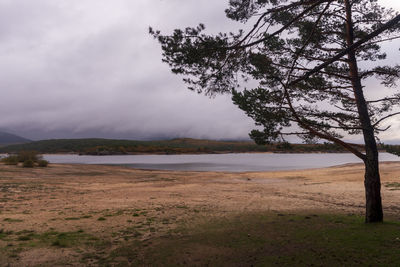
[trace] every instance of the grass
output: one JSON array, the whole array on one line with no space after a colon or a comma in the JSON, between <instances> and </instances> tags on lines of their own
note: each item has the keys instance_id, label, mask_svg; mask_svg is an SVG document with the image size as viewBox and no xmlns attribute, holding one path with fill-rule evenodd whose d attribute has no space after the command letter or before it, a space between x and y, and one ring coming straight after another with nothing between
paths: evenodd
<instances>
[{"instance_id":1,"label":"grass","mask_svg":"<svg viewBox=\"0 0 400 267\"><path fill-rule=\"evenodd\" d=\"M71 248L88 247L92 247L101 246L103 241L96 237L86 233L82 229L74 232L64 232L50 231L42 233L36 233L33 231L28 231L16 233L15 241L22 241L20 244L19 243L19 247L54 247ZM23 241L25 241L29 241L28 243Z\"/></svg>"},{"instance_id":2,"label":"grass","mask_svg":"<svg viewBox=\"0 0 400 267\"><path fill-rule=\"evenodd\" d=\"M370 266L398 266L400 259L400 222L387 222L380 224L363 224L363 217L340 215L324 215L250 214L226 218L220 218L195 226L177 229L168 236L154 240L150 243L134 241L127 243L111 252L108 258L109 262L121 261L118 264L127 264L134 260L134 264L159 266L160 265L177 266L181 265L212 266L345 266L363 265Z\"/></svg>"},{"instance_id":3,"label":"grass","mask_svg":"<svg viewBox=\"0 0 400 267\"><path fill-rule=\"evenodd\" d=\"M13 231L6 231L2 229L0 229L0 240L6 239L7 237L13 234Z\"/></svg>"},{"instance_id":4,"label":"grass","mask_svg":"<svg viewBox=\"0 0 400 267\"><path fill-rule=\"evenodd\" d=\"M6 246L0 247L0 266L10 261L10 259L17 259L20 257L20 253L34 249L71 249L83 251L97 250L104 251L105 248L111 246L111 244L104 241L99 238L84 232L82 229L74 232L63 232L51 231L40 233L30 230L25 230L17 232L12 232L10 231L6 232L0 229L0 240L8 242ZM59 266L64 265L60 262L55 265ZM44 266L52 266L51 264L47 264ZM3 266L9 266L8 264ZM18 264L14 266L19 266Z\"/></svg>"},{"instance_id":5,"label":"grass","mask_svg":"<svg viewBox=\"0 0 400 267\"><path fill-rule=\"evenodd\" d=\"M124 214L124 210L119 210L113 213L107 213L103 216L105 217L108 217L119 216Z\"/></svg>"},{"instance_id":6,"label":"grass","mask_svg":"<svg viewBox=\"0 0 400 267\"><path fill-rule=\"evenodd\" d=\"M400 183L398 182L390 182L392 183L387 183L386 182L385 187L389 188L389 190L400 190Z\"/></svg>"},{"instance_id":7,"label":"grass","mask_svg":"<svg viewBox=\"0 0 400 267\"><path fill-rule=\"evenodd\" d=\"M8 218L4 218L3 221L6 222L14 223L17 222L23 222L23 220L21 219Z\"/></svg>"},{"instance_id":8,"label":"grass","mask_svg":"<svg viewBox=\"0 0 400 267\"><path fill-rule=\"evenodd\" d=\"M64 218L64 220L79 220L82 218L76 217L66 217L68 218Z\"/></svg>"},{"instance_id":9,"label":"grass","mask_svg":"<svg viewBox=\"0 0 400 267\"><path fill-rule=\"evenodd\" d=\"M314 266L398 266L400 259L400 223L392 221L375 224L365 224L362 217L354 215L308 214L262 213L258 212L214 218L204 218L201 223L191 223L157 235L150 238L143 238L150 232L158 232L156 223L153 227L141 228L137 226L131 226L123 230L113 233L113 237L98 238L81 230L74 232L61 232L51 231L43 233L28 231L12 232L0 231L0 237L3 241L10 240L18 244L6 249L9 258L18 257L19 252L34 248L70 249L79 253L79 260L83 265L108 266Z\"/></svg>"},{"instance_id":10,"label":"grass","mask_svg":"<svg viewBox=\"0 0 400 267\"><path fill-rule=\"evenodd\" d=\"M83 234L80 232L72 232L68 233L50 233L50 235L48 235L49 239L54 239L51 243L52 246L63 247L72 247L77 245L81 243L81 238L83 238Z\"/></svg>"}]
</instances>

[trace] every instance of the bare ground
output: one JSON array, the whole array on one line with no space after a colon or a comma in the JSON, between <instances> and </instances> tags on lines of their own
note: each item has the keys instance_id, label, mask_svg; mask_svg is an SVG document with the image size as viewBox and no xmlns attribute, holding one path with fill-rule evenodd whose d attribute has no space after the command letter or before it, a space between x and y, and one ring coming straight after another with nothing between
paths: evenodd
<instances>
[{"instance_id":1,"label":"bare ground","mask_svg":"<svg viewBox=\"0 0 400 267\"><path fill-rule=\"evenodd\" d=\"M167 236L178 227L206 220L211 217L227 216L234 213L258 211L293 212L304 211L351 213L360 214L364 212L363 166L359 164L351 164L330 168L306 170L251 173L189 172L136 170L117 166L83 165L60 165L53 164L49 167L30 169L12 166L0 165L0 238L0 266L73 265L90 265L93 255L106 254L122 245L125 240L151 240L157 237ZM383 201L385 214L395 218L400 218L400 163L382 163L381 168ZM72 240L78 245L60 245L57 240L47 244L45 238L56 234L79 235ZM91 257L85 260L86 253L91 253ZM77 241L85 239L84 244Z\"/></svg>"}]
</instances>

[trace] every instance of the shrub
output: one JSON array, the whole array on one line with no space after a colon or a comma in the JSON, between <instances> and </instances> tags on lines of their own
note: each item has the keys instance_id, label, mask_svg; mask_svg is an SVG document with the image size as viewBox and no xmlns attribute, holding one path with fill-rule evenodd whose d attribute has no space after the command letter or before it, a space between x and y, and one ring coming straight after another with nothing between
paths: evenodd
<instances>
[{"instance_id":1,"label":"shrub","mask_svg":"<svg viewBox=\"0 0 400 267\"><path fill-rule=\"evenodd\" d=\"M293 148L293 146L288 142L284 142L280 143L276 146L278 150L279 149L288 150L292 150Z\"/></svg>"},{"instance_id":2,"label":"shrub","mask_svg":"<svg viewBox=\"0 0 400 267\"><path fill-rule=\"evenodd\" d=\"M23 163L23 167L29 168L33 168L34 166L34 161L29 159L27 161L26 159Z\"/></svg>"},{"instance_id":3,"label":"shrub","mask_svg":"<svg viewBox=\"0 0 400 267\"><path fill-rule=\"evenodd\" d=\"M26 162L24 161L30 160L34 162L38 162L37 161L42 159L42 156L37 153L39 152L33 151L21 151L17 154L19 162Z\"/></svg>"},{"instance_id":4,"label":"shrub","mask_svg":"<svg viewBox=\"0 0 400 267\"><path fill-rule=\"evenodd\" d=\"M47 160L38 160L38 162L37 162L39 167L47 167L49 163Z\"/></svg>"},{"instance_id":5,"label":"shrub","mask_svg":"<svg viewBox=\"0 0 400 267\"><path fill-rule=\"evenodd\" d=\"M49 163L48 161L44 160L43 160L42 156L37 153L39 152L33 151L21 151L17 154L8 156L8 157L1 159L1 161L5 163L7 165L18 165L19 161L23 163L23 167L27 167L31 168L35 166L36 162L39 167L47 167Z\"/></svg>"},{"instance_id":6,"label":"shrub","mask_svg":"<svg viewBox=\"0 0 400 267\"><path fill-rule=\"evenodd\" d=\"M7 165L18 165L19 159L18 161L18 156L14 155L9 155L11 156L6 157L1 160L3 162Z\"/></svg>"}]
</instances>

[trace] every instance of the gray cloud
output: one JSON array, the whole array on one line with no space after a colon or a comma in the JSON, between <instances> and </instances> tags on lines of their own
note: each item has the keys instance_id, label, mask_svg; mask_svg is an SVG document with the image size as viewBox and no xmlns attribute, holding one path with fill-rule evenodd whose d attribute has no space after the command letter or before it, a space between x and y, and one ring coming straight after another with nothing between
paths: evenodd
<instances>
[{"instance_id":1,"label":"gray cloud","mask_svg":"<svg viewBox=\"0 0 400 267\"><path fill-rule=\"evenodd\" d=\"M0 91L3 101L0 107L0 128L7 129L31 138L94 137L137 138L143 139L157 137L234 138L247 138L247 133L254 127L253 122L232 104L229 96L218 96L212 99L188 91L180 78L171 74L168 66L162 64L160 46L147 33L150 25L167 33L178 27L192 26L204 21L211 32L224 31L237 28L237 24L224 18L227 1L166 0L152 1L144 0L86 1L20 0L0 0Z\"/></svg>"}]
</instances>

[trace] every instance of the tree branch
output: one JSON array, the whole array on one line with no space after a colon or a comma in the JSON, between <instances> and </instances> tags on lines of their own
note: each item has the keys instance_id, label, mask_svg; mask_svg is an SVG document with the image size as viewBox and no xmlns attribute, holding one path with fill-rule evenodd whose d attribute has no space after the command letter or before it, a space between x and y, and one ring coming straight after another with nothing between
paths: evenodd
<instances>
[{"instance_id":1,"label":"tree branch","mask_svg":"<svg viewBox=\"0 0 400 267\"><path fill-rule=\"evenodd\" d=\"M397 15L392 19L388 22L382 25L381 27L374 31L369 34L344 50L322 64L316 67L312 70L308 72L301 77L293 81L289 84L289 86L293 86L298 83L308 78L313 74L316 73L321 70L328 66L332 63L338 60L344 56L350 51L352 51L359 47L370 40L374 38L383 32L389 29L394 26L400 22L400 15Z\"/></svg>"},{"instance_id":2,"label":"tree branch","mask_svg":"<svg viewBox=\"0 0 400 267\"><path fill-rule=\"evenodd\" d=\"M229 47L224 48L227 50L238 49L243 49L262 43L275 36L278 35L288 28L295 22L301 18L307 13L319 5L325 2L332 2L332 0L320 0L316 2L299 14L294 18L278 30L264 38L258 40L244 45L240 45L246 40L242 39L239 43ZM305 3L294 3L297 4L298 5L292 5L295 6L302 4L307 4ZM310 4L310 2L315 2L313 1L309 1ZM286 8L281 10L285 10L287 7ZM277 11L276 9L275 12Z\"/></svg>"},{"instance_id":3,"label":"tree branch","mask_svg":"<svg viewBox=\"0 0 400 267\"><path fill-rule=\"evenodd\" d=\"M375 126L379 125L379 123L380 123L384 120L388 119L389 118L400 114L400 112L395 112L397 113L393 113L382 118L373 124L372 126L375 128Z\"/></svg>"},{"instance_id":4,"label":"tree branch","mask_svg":"<svg viewBox=\"0 0 400 267\"><path fill-rule=\"evenodd\" d=\"M353 145L345 142L331 135L324 133L322 133L305 123L298 115L292 104L289 93L288 94L287 88L284 83L280 83L283 85L285 97L286 98L291 111L296 121L299 125L301 127L304 129L309 131L314 135L319 137L333 142L345 148L364 161L366 159L366 155L355 149Z\"/></svg>"}]
</instances>

